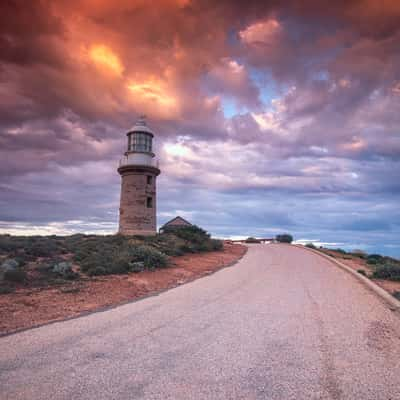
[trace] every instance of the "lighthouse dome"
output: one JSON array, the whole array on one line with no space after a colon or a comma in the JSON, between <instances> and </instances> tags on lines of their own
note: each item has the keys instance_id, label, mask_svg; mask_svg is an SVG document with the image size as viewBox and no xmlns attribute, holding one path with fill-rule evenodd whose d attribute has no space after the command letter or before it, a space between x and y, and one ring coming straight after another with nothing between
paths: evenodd
<instances>
[{"instance_id":1,"label":"lighthouse dome","mask_svg":"<svg viewBox=\"0 0 400 400\"><path fill-rule=\"evenodd\" d=\"M137 132L147 133L149 134L153 137L154 136L154 132L147 126L146 118L143 116L141 116L129 131L127 134L129 135L130 133Z\"/></svg>"}]
</instances>

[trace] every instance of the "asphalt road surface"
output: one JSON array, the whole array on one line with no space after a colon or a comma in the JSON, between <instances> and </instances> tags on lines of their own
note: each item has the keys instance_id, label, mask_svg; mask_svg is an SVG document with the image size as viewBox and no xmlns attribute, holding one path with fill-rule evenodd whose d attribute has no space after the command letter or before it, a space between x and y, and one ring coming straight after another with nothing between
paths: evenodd
<instances>
[{"instance_id":1,"label":"asphalt road surface","mask_svg":"<svg viewBox=\"0 0 400 400\"><path fill-rule=\"evenodd\" d=\"M380 300L353 277L321 257L305 250L286 245L253 245L239 263L214 274L155 296L106 311L0 338L0 399L8 399L80 399L184 399L269 399L290 400L311 399L400 400L400 319Z\"/></svg>"}]
</instances>

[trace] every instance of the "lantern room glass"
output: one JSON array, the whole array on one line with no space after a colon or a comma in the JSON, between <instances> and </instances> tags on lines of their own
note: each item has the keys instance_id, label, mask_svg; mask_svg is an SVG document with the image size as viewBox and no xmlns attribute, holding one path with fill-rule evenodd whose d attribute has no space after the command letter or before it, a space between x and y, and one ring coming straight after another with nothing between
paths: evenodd
<instances>
[{"instance_id":1,"label":"lantern room glass","mask_svg":"<svg viewBox=\"0 0 400 400\"><path fill-rule=\"evenodd\" d=\"M128 151L137 152L146 152L151 153L152 151L152 135L149 134L144 132L134 132L131 134L129 134L128 139Z\"/></svg>"}]
</instances>

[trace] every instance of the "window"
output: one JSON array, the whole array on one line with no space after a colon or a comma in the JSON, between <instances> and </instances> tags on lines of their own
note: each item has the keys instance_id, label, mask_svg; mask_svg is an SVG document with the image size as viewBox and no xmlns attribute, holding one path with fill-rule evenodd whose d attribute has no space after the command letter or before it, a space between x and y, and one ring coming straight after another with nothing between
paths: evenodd
<instances>
[{"instance_id":1,"label":"window","mask_svg":"<svg viewBox=\"0 0 400 400\"><path fill-rule=\"evenodd\" d=\"M152 184L152 176L149 176L148 174L147 179L147 184L150 185Z\"/></svg>"},{"instance_id":2,"label":"window","mask_svg":"<svg viewBox=\"0 0 400 400\"><path fill-rule=\"evenodd\" d=\"M146 201L147 207L148 208L153 208L153 198L151 197L147 197L147 203Z\"/></svg>"},{"instance_id":3,"label":"window","mask_svg":"<svg viewBox=\"0 0 400 400\"><path fill-rule=\"evenodd\" d=\"M152 138L149 134L142 132L136 132L131 135L129 135L129 147L130 151L145 152L151 152L152 150Z\"/></svg>"}]
</instances>

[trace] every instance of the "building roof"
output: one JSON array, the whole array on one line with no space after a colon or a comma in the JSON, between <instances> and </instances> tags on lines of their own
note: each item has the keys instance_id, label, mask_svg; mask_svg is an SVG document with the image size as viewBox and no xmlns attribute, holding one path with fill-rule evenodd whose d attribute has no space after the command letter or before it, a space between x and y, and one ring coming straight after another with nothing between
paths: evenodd
<instances>
[{"instance_id":1,"label":"building roof","mask_svg":"<svg viewBox=\"0 0 400 400\"><path fill-rule=\"evenodd\" d=\"M167 226L191 226L192 224L183 218L179 216L177 216L170 220L165 223L162 227L163 228Z\"/></svg>"}]
</instances>

